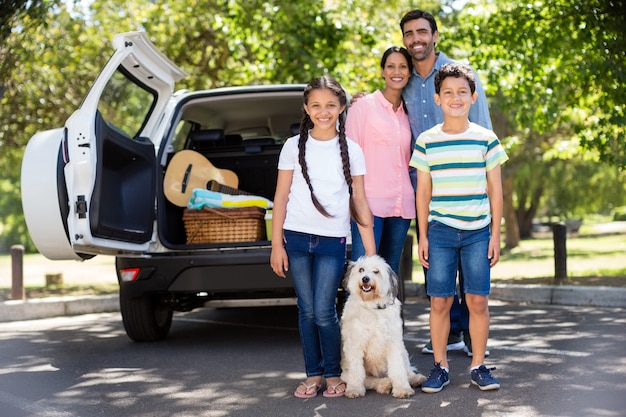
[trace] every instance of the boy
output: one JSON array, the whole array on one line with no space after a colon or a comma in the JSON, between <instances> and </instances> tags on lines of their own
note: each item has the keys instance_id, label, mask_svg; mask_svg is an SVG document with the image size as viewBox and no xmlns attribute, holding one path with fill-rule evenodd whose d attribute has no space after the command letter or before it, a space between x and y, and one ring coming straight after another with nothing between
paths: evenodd
<instances>
[{"instance_id":1,"label":"boy","mask_svg":"<svg viewBox=\"0 0 626 417\"><path fill-rule=\"evenodd\" d=\"M500 225L502 214L501 166L508 158L497 137L493 132L469 121L469 109L478 96L474 74L466 65L453 63L442 66L435 77L435 102L443 111L444 121L418 136L410 165L418 169L416 200L419 236L418 249L420 261L428 271L428 294L430 298L430 329L435 366L422 386L422 392L433 393L441 391L449 382L446 348L450 325L449 313L456 287L456 275L459 264L464 275L464 286L470 321L469 329L473 350L470 373L472 382L482 390L497 390L501 385L484 364L489 325L488 295L490 290L490 269L498 262L500 253Z\"/></svg>"}]
</instances>

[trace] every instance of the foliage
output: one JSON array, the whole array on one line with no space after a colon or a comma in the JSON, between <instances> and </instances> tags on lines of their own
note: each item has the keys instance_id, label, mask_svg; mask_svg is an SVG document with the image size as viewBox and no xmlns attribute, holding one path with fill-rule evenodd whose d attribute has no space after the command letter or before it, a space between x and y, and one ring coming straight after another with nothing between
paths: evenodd
<instances>
[{"instance_id":1,"label":"foliage","mask_svg":"<svg viewBox=\"0 0 626 417\"><path fill-rule=\"evenodd\" d=\"M624 207L619 207L614 210L614 214L613 219L615 221L626 221L626 206L622 206Z\"/></svg>"},{"instance_id":2,"label":"foliage","mask_svg":"<svg viewBox=\"0 0 626 417\"><path fill-rule=\"evenodd\" d=\"M10 23L12 28L0 49L0 167L4 192L0 205L0 247L20 242L32 249L24 224L19 195L19 167L25 144L35 132L60 126L80 104L90 85L112 52L110 41L115 33L144 29L156 46L189 74L176 88L198 89L240 84L308 82L311 78L324 74L335 75L349 91L373 90L372 82L378 75L378 60L393 33L397 34L398 9L400 2L390 1L381 12L379 4L370 0L312 4L303 0L279 1L249 0L245 1L189 0L174 2L146 0L96 0L78 3L50 1L14 2ZM345 17L347 12L355 18Z\"/></svg>"},{"instance_id":3,"label":"foliage","mask_svg":"<svg viewBox=\"0 0 626 417\"><path fill-rule=\"evenodd\" d=\"M515 123L513 131L533 133L526 136L543 135L548 142L554 140L555 136L576 136L584 147L598 151L600 159L623 168L626 167L626 68L626 33L623 0L549 0L542 2L507 2L487 0L473 2L467 5L459 21L463 23L455 34L458 40L474 46L471 59L488 77L489 92L502 98L499 106Z\"/></svg>"},{"instance_id":4,"label":"foliage","mask_svg":"<svg viewBox=\"0 0 626 417\"><path fill-rule=\"evenodd\" d=\"M520 237L529 237L533 217L541 210L567 215L587 210L605 210L610 207L591 204L588 198L574 199L573 194L584 195L588 190L590 177L596 176L592 166L605 172L605 164L626 168L625 106L626 88L626 52L623 47L626 42L622 0L548 0L541 2L524 2L480 0L468 2L455 19L456 25L450 34L460 54L465 54L484 79L495 129L506 147L511 160L503 168L504 178L513 177L514 191L504 195L514 199L516 215ZM623 176L604 176L606 188L618 188L615 204L623 197ZM569 175L585 181L565 184L561 175ZM575 165L587 172L587 176L571 171ZM507 246L515 246L517 242L507 242Z\"/></svg>"},{"instance_id":5,"label":"foliage","mask_svg":"<svg viewBox=\"0 0 626 417\"><path fill-rule=\"evenodd\" d=\"M613 208L626 203L626 173L618 171L615 167L600 165L593 161L587 161L559 159L554 161L546 182L546 195L550 197L542 204L545 215L558 217L562 219L569 218L581 218L588 213L601 213L608 214ZM576 184L576 187L570 187L569 184Z\"/></svg>"},{"instance_id":6,"label":"foliage","mask_svg":"<svg viewBox=\"0 0 626 417\"><path fill-rule=\"evenodd\" d=\"M49 9L57 5L60 1L50 0L4 0L0 5L0 44L7 39L13 30L26 30L35 26L45 23L44 17Z\"/></svg>"},{"instance_id":7,"label":"foliage","mask_svg":"<svg viewBox=\"0 0 626 417\"><path fill-rule=\"evenodd\" d=\"M383 51L391 45L401 45L399 17L414 6L431 11L437 18L441 37L436 48L457 59L470 61L486 86L494 128L503 141L511 159L504 167L504 178L512 178L510 194L518 224L531 226L533 216L547 211L567 216L591 210L603 211L624 203L624 177L597 160L624 168L626 156L625 120L626 74L623 0L548 0L541 2L479 0L466 2L442 1L409 2L394 0L382 4L371 0L329 0L313 3L302 0L182 0L175 2L160 0L96 0L78 3L56 0L5 1L0 18L0 132L0 246L15 243L29 244L21 211L19 191L19 168L24 147L34 132L61 126L79 104L112 51L110 40L115 33L144 29L156 46L189 74L176 88L199 89L241 84L306 82L321 74L334 75L351 94L382 87L378 62ZM589 189L594 189L594 199L584 198ZM568 187L560 187L566 177Z\"/></svg>"}]
</instances>

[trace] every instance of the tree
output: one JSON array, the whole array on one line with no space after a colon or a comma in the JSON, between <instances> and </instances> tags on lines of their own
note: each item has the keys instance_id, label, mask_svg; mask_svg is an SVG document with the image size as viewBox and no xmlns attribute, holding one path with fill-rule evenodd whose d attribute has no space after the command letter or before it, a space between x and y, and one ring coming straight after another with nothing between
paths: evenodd
<instances>
[{"instance_id":1,"label":"tree","mask_svg":"<svg viewBox=\"0 0 626 417\"><path fill-rule=\"evenodd\" d=\"M546 154L560 148L562 141L573 141L597 153L597 160L613 164L623 169L626 165L626 141L625 133L626 61L623 8L621 0L550 0L543 2L509 2L485 0L468 3L456 19L458 25L451 35L460 51L472 52L467 57L487 80L486 87L491 99L491 109L496 131L509 151L512 161L503 168L506 202L507 247L517 246L520 237L529 236L531 223L546 190L541 180L554 164ZM577 161L583 153L582 148L568 157ZM513 207L516 214L509 212Z\"/></svg>"},{"instance_id":2,"label":"tree","mask_svg":"<svg viewBox=\"0 0 626 417\"><path fill-rule=\"evenodd\" d=\"M176 87L194 89L243 84L306 82L322 73L336 76L349 91L370 91L378 74L378 61L392 34L397 33L398 10L393 8L401 2L392 1L381 11L378 3L368 0L313 4L304 0L280 1L251 0L247 1L186 0L174 2L143 0L131 2L123 0L92 0L83 8L70 9L67 2L42 1L24 2L11 21L12 28L0 49L0 83L5 92L0 95L0 184L4 194L0 202L0 233L6 245L15 243L30 244L24 226L19 195L19 169L24 146L35 132L60 126L79 105L86 92L111 53L111 38L116 33L134 30L145 30L155 45L190 75ZM30 16L22 10L37 4L50 5L40 17L48 24L30 24Z\"/></svg>"},{"instance_id":3,"label":"tree","mask_svg":"<svg viewBox=\"0 0 626 417\"><path fill-rule=\"evenodd\" d=\"M4 42L13 30L17 29L18 25L25 29L28 26L35 26L46 22L43 18L47 12L51 8L57 5L60 1L52 0L3 0L0 3L0 44Z\"/></svg>"}]
</instances>

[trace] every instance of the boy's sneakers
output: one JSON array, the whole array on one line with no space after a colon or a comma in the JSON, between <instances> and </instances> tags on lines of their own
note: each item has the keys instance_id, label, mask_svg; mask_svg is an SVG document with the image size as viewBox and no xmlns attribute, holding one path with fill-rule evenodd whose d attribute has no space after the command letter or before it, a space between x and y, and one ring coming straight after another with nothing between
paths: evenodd
<instances>
[{"instance_id":1,"label":"boy's sneakers","mask_svg":"<svg viewBox=\"0 0 626 417\"><path fill-rule=\"evenodd\" d=\"M482 364L479 368L471 370L471 376L472 384L477 385L480 390L495 390L500 388L500 385L497 379L492 375L490 371L496 369L495 367L489 368ZM427 382L431 379L429 375L429 379Z\"/></svg>"},{"instance_id":2,"label":"boy's sneakers","mask_svg":"<svg viewBox=\"0 0 626 417\"><path fill-rule=\"evenodd\" d=\"M457 334L450 333L448 338L447 347L447 351L464 349L465 344L461 335ZM433 352L432 345L432 341L429 341L422 349L422 353L427 354L432 354Z\"/></svg>"},{"instance_id":3,"label":"boy's sneakers","mask_svg":"<svg viewBox=\"0 0 626 417\"><path fill-rule=\"evenodd\" d=\"M463 349L467 356L471 357L473 356L471 339L468 331L463 333L463 338L464 344ZM485 351L485 357L489 356L490 352L487 348Z\"/></svg>"},{"instance_id":4,"label":"boy's sneakers","mask_svg":"<svg viewBox=\"0 0 626 417\"><path fill-rule=\"evenodd\" d=\"M435 363L433 368L430 373L427 379L422 384L421 388L423 392L430 393L436 393L442 390L444 386L449 385L449 374L446 370L441 367L439 363Z\"/></svg>"}]
</instances>

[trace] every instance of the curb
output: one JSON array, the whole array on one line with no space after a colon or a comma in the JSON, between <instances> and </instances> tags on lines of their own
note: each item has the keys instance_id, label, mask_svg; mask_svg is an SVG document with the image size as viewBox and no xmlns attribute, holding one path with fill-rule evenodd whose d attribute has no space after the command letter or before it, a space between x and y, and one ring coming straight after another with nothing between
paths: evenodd
<instances>
[{"instance_id":1,"label":"curb","mask_svg":"<svg viewBox=\"0 0 626 417\"><path fill-rule=\"evenodd\" d=\"M491 290L490 299L509 302L522 302L534 304L541 304L575 306L617 307L626 308L626 288L618 287L594 286L566 286L530 285L491 284ZM405 282L405 297L426 297L424 285L411 282Z\"/></svg>"},{"instance_id":2,"label":"curb","mask_svg":"<svg viewBox=\"0 0 626 417\"><path fill-rule=\"evenodd\" d=\"M589 306L626 308L626 288L614 287L568 286L526 285L492 284L490 299L511 302L572 306ZM70 315L75 315L110 312L119 312L119 294L98 296L83 296L51 297L25 300L8 300L0 303L0 322L31 320ZM405 282L405 297L426 297L424 284Z\"/></svg>"},{"instance_id":3,"label":"curb","mask_svg":"<svg viewBox=\"0 0 626 417\"><path fill-rule=\"evenodd\" d=\"M119 294L94 296L81 296L51 297L23 300L11 300L0 303L0 322L31 320L60 316L71 315L76 315L107 312L114 312L119 311Z\"/></svg>"},{"instance_id":4,"label":"curb","mask_svg":"<svg viewBox=\"0 0 626 417\"><path fill-rule=\"evenodd\" d=\"M626 288L600 286L596 287L588 286L557 286L492 284L491 289L491 297L503 301L522 301L539 304L550 304L574 306L621 307L626 307Z\"/></svg>"}]
</instances>

